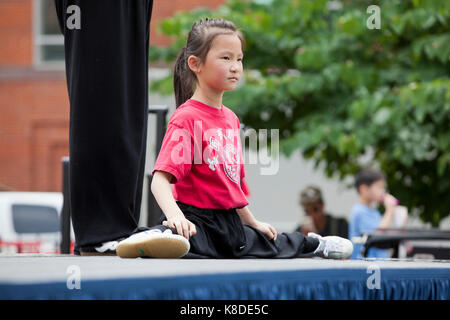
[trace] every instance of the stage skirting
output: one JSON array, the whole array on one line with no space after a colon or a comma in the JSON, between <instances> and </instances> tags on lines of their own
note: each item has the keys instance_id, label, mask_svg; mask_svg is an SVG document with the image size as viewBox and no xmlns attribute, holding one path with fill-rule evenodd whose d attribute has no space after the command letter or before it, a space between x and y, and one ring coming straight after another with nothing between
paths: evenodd
<instances>
[{"instance_id":1,"label":"stage skirting","mask_svg":"<svg viewBox=\"0 0 450 320\"><path fill-rule=\"evenodd\" d=\"M427 300L431 299L448 300L450 296L450 263L426 262L372 261L337 261L317 259L300 259L275 261L271 260L162 260L150 259L124 260L116 257L104 258L54 258L50 257L4 258L0 257L0 299L178 299L237 300L248 299L252 300L351 299L414 299ZM79 272L74 274L68 266L75 266Z\"/></svg>"}]
</instances>

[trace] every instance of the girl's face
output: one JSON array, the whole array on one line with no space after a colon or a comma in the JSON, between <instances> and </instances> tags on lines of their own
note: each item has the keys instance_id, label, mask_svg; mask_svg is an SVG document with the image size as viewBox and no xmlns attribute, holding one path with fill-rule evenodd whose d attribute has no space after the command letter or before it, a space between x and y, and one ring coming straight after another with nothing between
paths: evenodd
<instances>
[{"instance_id":1,"label":"girl's face","mask_svg":"<svg viewBox=\"0 0 450 320\"><path fill-rule=\"evenodd\" d=\"M241 41L237 35L217 35L214 39L204 62L198 65L197 71L193 70L197 74L197 79L201 87L207 86L208 88L218 92L234 90L242 75L243 69L243 62L242 64L243 55L241 47Z\"/></svg>"}]
</instances>

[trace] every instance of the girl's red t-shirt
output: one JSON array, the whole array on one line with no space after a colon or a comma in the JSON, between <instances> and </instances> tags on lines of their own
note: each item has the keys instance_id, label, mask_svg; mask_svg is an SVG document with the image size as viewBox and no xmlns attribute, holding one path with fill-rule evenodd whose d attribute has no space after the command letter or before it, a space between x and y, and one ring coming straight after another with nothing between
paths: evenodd
<instances>
[{"instance_id":1,"label":"girl's red t-shirt","mask_svg":"<svg viewBox=\"0 0 450 320\"><path fill-rule=\"evenodd\" d=\"M156 171L164 171L172 174L173 178L170 182L174 184L172 192L175 200L201 208L222 209L241 208L249 204L246 196L250 195L244 179L245 175L240 135L240 121L233 111L223 105L220 110L196 100L190 99L178 107L171 117L163 141L158 157L152 171L152 175Z\"/></svg>"}]
</instances>

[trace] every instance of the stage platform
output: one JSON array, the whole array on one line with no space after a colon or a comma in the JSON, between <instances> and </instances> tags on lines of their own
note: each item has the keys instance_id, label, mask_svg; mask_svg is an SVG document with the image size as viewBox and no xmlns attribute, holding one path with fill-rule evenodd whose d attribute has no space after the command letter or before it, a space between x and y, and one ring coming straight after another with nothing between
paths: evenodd
<instances>
[{"instance_id":1,"label":"stage platform","mask_svg":"<svg viewBox=\"0 0 450 320\"><path fill-rule=\"evenodd\" d=\"M289 300L312 299L450 299L450 261L378 260L373 259L361 260L329 260L317 258L276 260L266 259L226 260L192 259L122 259L118 257L84 257L64 255L0 255L0 299L198 299L239 300L243 299L258 300L285 299Z\"/></svg>"}]
</instances>

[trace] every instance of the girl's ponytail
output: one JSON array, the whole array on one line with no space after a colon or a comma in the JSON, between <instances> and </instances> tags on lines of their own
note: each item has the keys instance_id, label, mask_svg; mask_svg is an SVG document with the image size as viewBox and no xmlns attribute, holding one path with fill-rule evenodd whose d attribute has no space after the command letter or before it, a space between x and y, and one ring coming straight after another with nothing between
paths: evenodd
<instances>
[{"instance_id":1,"label":"girl's ponytail","mask_svg":"<svg viewBox=\"0 0 450 320\"><path fill-rule=\"evenodd\" d=\"M192 96L194 92L195 76L189 68L187 61L187 51L186 47L183 47L176 61L174 69L174 74L173 83L175 95L176 105L177 108L186 101Z\"/></svg>"}]
</instances>

